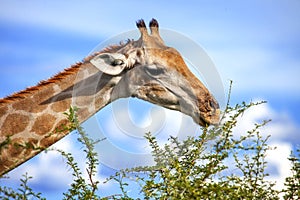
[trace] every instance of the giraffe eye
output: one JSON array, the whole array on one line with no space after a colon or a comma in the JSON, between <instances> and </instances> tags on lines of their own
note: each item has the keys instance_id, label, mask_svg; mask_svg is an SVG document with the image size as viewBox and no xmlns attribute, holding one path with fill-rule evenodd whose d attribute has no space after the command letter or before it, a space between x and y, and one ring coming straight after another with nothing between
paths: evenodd
<instances>
[{"instance_id":1,"label":"giraffe eye","mask_svg":"<svg viewBox=\"0 0 300 200\"><path fill-rule=\"evenodd\" d=\"M151 76L157 76L163 73L165 71L161 68L157 68L156 66L150 66L146 68L146 72Z\"/></svg>"}]
</instances>

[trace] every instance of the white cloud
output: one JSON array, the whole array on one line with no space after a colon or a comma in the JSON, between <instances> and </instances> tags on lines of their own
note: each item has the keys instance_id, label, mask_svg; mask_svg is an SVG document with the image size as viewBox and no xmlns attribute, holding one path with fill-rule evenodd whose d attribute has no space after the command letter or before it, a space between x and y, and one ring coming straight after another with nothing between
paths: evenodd
<instances>
[{"instance_id":1,"label":"white cloud","mask_svg":"<svg viewBox=\"0 0 300 200\"><path fill-rule=\"evenodd\" d=\"M253 107L246 111L242 116L236 128L236 132L242 133L246 133L247 130L254 128L254 123L260 123L264 120L272 120L267 125L261 128L262 132L265 136L271 135L271 138L269 140L270 143L281 141L282 142L288 142L290 143L300 141L298 134L300 129L299 125L294 122L292 118L287 111L281 111L275 110L270 107L268 103L264 103ZM261 100L255 100L252 102L258 102Z\"/></svg>"},{"instance_id":2,"label":"white cloud","mask_svg":"<svg viewBox=\"0 0 300 200\"><path fill-rule=\"evenodd\" d=\"M287 158L289 157L291 152L292 146L291 144L282 142L277 142L279 143L272 143L271 148L275 149L273 150L268 151L266 161L270 164L277 167L277 174L274 174L267 178L267 180L269 180L273 182L276 182L275 189L280 190L282 190L284 187L285 178L291 175L291 171L290 170L292 166L291 165Z\"/></svg>"}]
</instances>

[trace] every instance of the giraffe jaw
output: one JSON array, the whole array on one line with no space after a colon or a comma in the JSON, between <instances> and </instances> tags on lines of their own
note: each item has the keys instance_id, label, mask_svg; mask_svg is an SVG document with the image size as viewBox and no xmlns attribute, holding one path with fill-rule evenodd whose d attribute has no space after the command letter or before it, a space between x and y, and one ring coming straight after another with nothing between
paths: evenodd
<instances>
[{"instance_id":1,"label":"giraffe jaw","mask_svg":"<svg viewBox=\"0 0 300 200\"><path fill-rule=\"evenodd\" d=\"M150 83L152 84L147 84L140 88L131 96L136 97L149 102L155 104L159 105L168 109L175 110L183 113L191 117L195 123L201 126L215 125L219 124L220 110L217 104L217 108L209 112L202 112L197 104L198 103L193 103L193 99L186 99L188 98L183 99L177 94L165 88L160 85L155 83Z\"/></svg>"}]
</instances>

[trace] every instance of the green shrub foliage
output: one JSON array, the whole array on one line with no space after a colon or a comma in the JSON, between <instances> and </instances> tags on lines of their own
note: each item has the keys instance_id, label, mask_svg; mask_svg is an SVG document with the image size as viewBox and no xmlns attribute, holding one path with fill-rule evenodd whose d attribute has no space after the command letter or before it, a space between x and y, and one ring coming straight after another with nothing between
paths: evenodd
<instances>
[{"instance_id":1,"label":"green shrub foliage","mask_svg":"<svg viewBox=\"0 0 300 200\"><path fill-rule=\"evenodd\" d=\"M83 178L83 173L71 153L60 150L56 150L64 157L68 166L72 170L73 181L68 190L63 194L65 199L134 199L126 192L132 188L136 188L136 184L132 187L132 183L139 183L140 199L252 199L279 199L280 192L284 199L300 199L300 150L298 149L298 156L292 154L289 159L292 164L292 176L286 178L285 189L278 191L273 188L275 184L265 180L268 175L265 171L267 164L265 160L267 151L271 150L267 143L269 136L263 137L259 129L270 121L263 121L258 124L254 124L254 128L245 133L234 133L234 129L245 111L252 107L265 102L253 103L244 102L233 107L227 105L220 125L202 128L202 134L193 137L189 137L181 141L175 137L170 137L168 143L162 146L158 144L156 138L149 133L144 135L152 149L152 154L155 162L154 166L138 167L119 171L104 182L114 181L120 184L120 193L106 197L99 197L99 182L95 180L99 163L97 153L94 149L94 145L99 141L94 141L88 138L78 121L75 108L70 108L69 112L65 113L72 124L67 128L71 130L76 129L78 134L78 141L83 145L83 152L86 157L86 162L88 178ZM41 193L35 193L28 185L28 181L32 178L26 174L21 179L20 187L15 190L2 185L0 180L0 199L44 199Z\"/></svg>"},{"instance_id":2,"label":"green shrub foliage","mask_svg":"<svg viewBox=\"0 0 300 200\"><path fill-rule=\"evenodd\" d=\"M259 124L255 124L253 129L244 134L233 135L233 130L237 123L240 116L249 108L264 102L247 104L243 103L234 107L227 107L220 126L210 127L203 128L201 136L190 137L183 141L179 141L178 138L171 137L168 144L159 147L157 140L149 133L146 134L146 138L149 142L156 165L147 167L140 167L124 170L123 173L117 173L118 176L122 174L129 178L135 177L135 180L141 184L141 192L146 199L278 199L279 192L273 189L274 184L264 180L268 175L265 170L267 164L265 160L266 151L270 149L266 143L269 137L264 138L260 135L259 128L265 125L269 121L264 121Z\"/></svg>"}]
</instances>

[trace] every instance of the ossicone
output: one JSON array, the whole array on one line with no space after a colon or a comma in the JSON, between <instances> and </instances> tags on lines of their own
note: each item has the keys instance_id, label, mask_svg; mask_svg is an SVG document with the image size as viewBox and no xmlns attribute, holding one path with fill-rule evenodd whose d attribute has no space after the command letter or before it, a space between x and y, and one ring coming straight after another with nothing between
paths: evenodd
<instances>
[{"instance_id":1,"label":"ossicone","mask_svg":"<svg viewBox=\"0 0 300 200\"><path fill-rule=\"evenodd\" d=\"M153 27L157 27L158 29L159 26L158 21L156 19L152 18L151 22L150 20L149 26L150 28Z\"/></svg>"},{"instance_id":2,"label":"ossicone","mask_svg":"<svg viewBox=\"0 0 300 200\"><path fill-rule=\"evenodd\" d=\"M152 19L149 23L150 31L151 31L151 35L148 34L147 28L143 19L138 20L136 23L137 26L141 34L141 37L139 41L142 41L145 45L149 47L152 46L152 47L160 45L164 45L164 42L160 36L159 31L159 24L157 20L153 18Z\"/></svg>"},{"instance_id":3,"label":"ossicone","mask_svg":"<svg viewBox=\"0 0 300 200\"><path fill-rule=\"evenodd\" d=\"M140 29L141 28L146 28L146 27L145 23L143 19L141 19L136 22L136 26Z\"/></svg>"}]
</instances>

